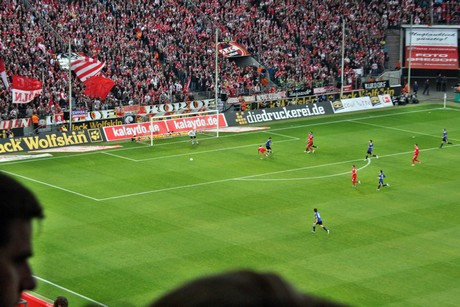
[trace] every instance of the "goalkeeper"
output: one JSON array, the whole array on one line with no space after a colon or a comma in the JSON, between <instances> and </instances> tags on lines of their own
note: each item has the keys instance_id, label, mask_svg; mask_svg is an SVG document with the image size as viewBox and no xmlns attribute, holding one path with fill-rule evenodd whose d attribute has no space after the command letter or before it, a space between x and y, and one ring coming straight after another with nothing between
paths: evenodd
<instances>
[{"instance_id":1,"label":"goalkeeper","mask_svg":"<svg viewBox=\"0 0 460 307\"><path fill-rule=\"evenodd\" d=\"M190 138L192 145L197 144L198 146L197 134L196 129L193 129L189 131L188 134Z\"/></svg>"}]
</instances>

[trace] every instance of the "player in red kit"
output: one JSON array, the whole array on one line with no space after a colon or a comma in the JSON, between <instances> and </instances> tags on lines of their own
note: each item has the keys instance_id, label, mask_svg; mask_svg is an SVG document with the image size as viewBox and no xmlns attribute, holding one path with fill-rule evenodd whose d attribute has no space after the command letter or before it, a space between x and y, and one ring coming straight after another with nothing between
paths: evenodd
<instances>
[{"instance_id":1,"label":"player in red kit","mask_svg":"<svg viewBox=\"0 0 460 307\"><path fill-rule=\"evenodd\" d=\"M419 150L418 144L415 144L414 147L414 151L412 159L412 166L414 166L416 162L421 163L421 162L422 161L418 160Z\"/></svg>"},{"instance_id":2,"label":"player in red kit","mask_svg":"<svg viewBox=\"0 0 460 307\"><path fill-rule=\"evenodd\" d=\"M307 144L305 152L308 153L312 152L313 153L315 152L314 148L316 148L318 147L313 145L313 141L314 137L312 132L310 131L308 136L307 139Z\"/></svg>"},{"instance_id":3,"label":"player in red kit","mask_svg":"<svg viewBox=\"0 0 460 307\"><path fill-rule=\"evenodd\" d=\"M258 157L259 155L260 159L263 159L263 157L260 157L261 154L266 157L268 157L267 150L263 145L260 145L258 149Z\"/></svg>"},{"instance_id":4,"label":"player in red kit","mask_svg":"<svg viewBox=\"0 0 460 307\"><path fill-rule=\"evenodd\" d=\"M354 164L352 167L352 187L355 188L356 188L356 183L360 184L362 183L358 180L357 179L357 170Z\"/></svg>"}]
</instances>

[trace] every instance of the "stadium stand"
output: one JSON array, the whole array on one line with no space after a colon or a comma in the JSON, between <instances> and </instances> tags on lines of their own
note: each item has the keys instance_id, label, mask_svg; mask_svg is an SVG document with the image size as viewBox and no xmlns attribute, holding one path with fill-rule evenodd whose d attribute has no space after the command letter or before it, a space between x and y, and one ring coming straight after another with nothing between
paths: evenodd
<instances>
[{"instance_id":1,"label":"stadium stand","mask_svg":"<svg viewBox=\"0 0 460 307\"><path fill-rule=\"evenodd\" d=\"M0 15L0 55L3 59L8 81L13 74L43 80L44 93L26 105L11 105L11 92L0 84L0 112L2 120L29 117L34 111L41 116L52 114L58 106L65 109L68 105L68 72L59 66L58 55L67 52L67 41L71 41L72 51L106 62L101 74L117 83L106 100L98 101L83 95L84 85L74 76L72 80L72 108L89 110L112 109L119 105L152 104L193 100L200 92L214 93L214 29L219 28L221 41L236 41L246 48L260 65L238 65L232 60L219 61L221 92L232 96L244 93L270 92L274 89L287 89L336 84L341 78L341 44L342 18L345 18L347 32L345 56L345 83L360 86L353 69L362 68L364 75L377 75L388 66L386 53L385 30L409 22L411 14L415 23L460 24L460 5L457 1L435 0L432 8L427 0L402 0L385 2L373 0L349 1L317 0L287 1L235 0L227 1L205 0L201 1L177 0L122 1L58 0L4 0ZM324 14L325 10L336 13Z\"/></svg>"}]
</instances>

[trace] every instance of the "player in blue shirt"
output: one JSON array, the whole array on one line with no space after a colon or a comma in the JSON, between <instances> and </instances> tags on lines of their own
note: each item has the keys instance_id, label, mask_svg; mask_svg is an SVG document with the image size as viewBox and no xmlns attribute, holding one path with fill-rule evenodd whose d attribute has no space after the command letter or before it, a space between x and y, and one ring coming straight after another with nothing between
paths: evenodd
<instances>
[{"instance_id":1,"label":"player in blue shirt","mask_svg":"<svg viewBox=\"0 0 460 307\"><path fill-rule=\"evenodd\" d=\"M380 170L380 172L378 176L379 181L377 190L379 191L381 187L389 186L387 187L391 186L390 185L386 183L384 183L384 178L386 177L384 173L383 174L383 170Z\"/></svg>"},{"instance_id":2,"label":"player in blue shirt","mask_svg":"<svg viewBox=\"0 0 460 307\"><path fill-rule=\"evenodd\" d=\"M271 146L272 141L271 137L269 137L266 142L265 145L266 151L267 149L267 154L271 155L272 151Z\"/></svg>"},{"instance_id":3,"label":"player in blue shirt","mask_svg":"<svg viewBox=\"0 0 460 307\"><path fill-rule=\"evenodd\" d=\"M442 148L444 144L453 144L453 143L448 141L447 131L444 127L443 131L442 142L440 146L440 148Z\"/></svg>"},{"instance_id":4,"label":"player in blue shirt","mask_svg":"<svg viewBox=\"0 0 460 307\"><path fill-rule=\"evenodd\" d=\"M366 156L365 159L366 160L367 160L369 156L376 157L378 160L378 155L373 154L373 149L374 145L371 139L369 142L369 143Z\"/></svg>"},{"instance_id":5,"label":"player in blue shirt","mask_svg":"<svg viewBox=\"0 0 460 307\"><path fill-rule=\"evenodd\" d=\"M316 229L315 231L316 225L319 225L321 227L329 234L330 232L323 224L323 222L321 218L320 214L317 209L318 208L314 208L314 214L315 220L313 224L313 228L312 232L315 233L316 233Z\"/></svg>"}]
</instances>

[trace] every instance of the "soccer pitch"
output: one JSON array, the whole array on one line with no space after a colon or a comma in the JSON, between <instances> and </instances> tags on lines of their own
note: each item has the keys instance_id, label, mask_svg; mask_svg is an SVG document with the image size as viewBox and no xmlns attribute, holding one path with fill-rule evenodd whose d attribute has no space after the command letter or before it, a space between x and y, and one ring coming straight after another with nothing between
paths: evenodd
<instances>
[{"instance_id":1,"label":"soccer pitch","mask_svg":"<svg viewBox=\"0 0 460 307\"><path fill-rule=\"evenodd\" d=\"M273 123L268 130L236 133L221 133L219 139L199 134L199 145L191 145L187 137L158 140L153 147L140 143L123 142L123 148L89 153L58 153L49 158L2 163L1 170L15 177L35 192L45 207L46 219L35 227L33 270L39 281L36 293L52 299L59 295L68 296L71 306L88 306L91 302L111 306L145 306L160 295L187 280L207 274L242 268L277 272L303 291L356 306L455 306L460 299L460 209L459 205L460 107L443 109L436 105L418 105ZM273 156L265 159L258 159L257 148L272 136ZM316 234L312 234L313 210L316 206L331 234L317 227ZM313 131L318 149L312 154L304 153L308 131ZM422 164L410 165L415 142L419 145ZM358 169L358 178L362 183L353 189L351 183L351 168L354 163ZM384 170L389 186L377 191L379 170ZM452 144L439 149L443 128L447 129ZM374 152L380 157L364 160L370 138L374 143Z\"/></svg>"}]
</instances>

